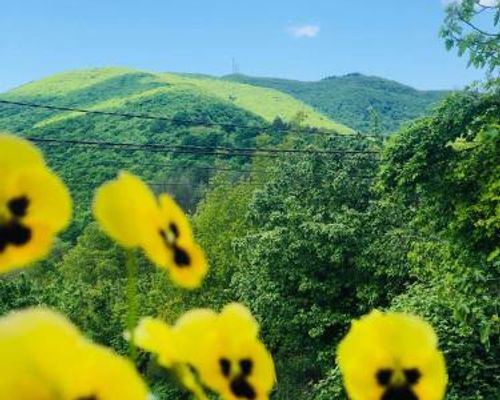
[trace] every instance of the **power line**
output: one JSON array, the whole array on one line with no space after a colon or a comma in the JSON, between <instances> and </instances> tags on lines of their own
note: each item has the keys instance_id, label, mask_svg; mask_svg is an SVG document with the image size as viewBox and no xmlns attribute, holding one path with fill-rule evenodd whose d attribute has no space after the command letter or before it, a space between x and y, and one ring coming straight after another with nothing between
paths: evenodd
<instances>
[{"instance_id":1,"label":"power line","mask_svg":"<svg viewBox=\"0 0 500 400\"><path fill-rule=\"evenodd\" d=\"M207 188L217 186L209 182L203 182L202 186L187 182L155 182L143 181L149 186L155 188L163 188L167 186L186 187L197 188L201 188L205 187ZM64 183L71 187L75 187L96 188L110 180L100 182L94 181L66 180ZM264 183L238 182L237 185L247 186L252 187L260 187L264 186Z\"/></svg>"},{"instance_id":2,"label":"power line","mask_svg":"<svg viewBox=\"0 0 500 400\"><path fill-rule=\"evenodd\" d=\"M27 137L25 136L26 139L39 144L56 145L73 145L92 146L117 149L118 150L156 152L165 152L185 154L204 155L236 156L251 157L278 157L282 154L334 155L339 156L347 156L360 154L369 155L378 155L379 151L363 150L328 150L294 149L262 148L236 148L216 146L171 145L159 143L145 143L119 142L88 140ZM373 161L379 161L379 158L372 158Z\"/></svg>"},{"instance_id":3,"label":"power line","mask_svg":"<svg viewBox=\"0 0 500 400\"><path fill-rule=\"evenodd\" d=\"M128 166L132 168L136 167L151 166L156 166L162 169L170 170L174 170L193 169L199 171L236 172L240 173L265 172L269 172L269 169L246 169L234 168L212 167L189 166L164 163L141 162L140 164L129 165L126 160L97 160L92 163L92 166L97 165L95 166L115 165L119 164ZM136 160L130 160L131 162Z\"/></svg>"},{"instance_id":4,"label":"power line","mask_svg":"<svg viewBox=\"0 0 500 400\"><path fill-rule=\"evenodd\" d=\"M283 126L261 125L249 125L226 122L217 122L197 120L186 119L175 117L170 117L140 113L117 112L79 108L27 102L6 100L0 100L0 104L12 105L16 106L45 109L59 111L75 112L87 114L103 115L116 117L155 120L196 126L197 125L216 127L241 128L251 130L289 132L293 132L309 134L315 134L330 135L345 138L355 138L359 139L376 138L381 138L377 135L355 133L340 133L334 129L318 128L307 128Z\"/></svg>"},{"instance_id":5,"label":"power line","mask_svg":"<svg viewBox=\"0 0 500 400\"><path fill-rule=\"evenodd\" d=\"M213 171L232 171L242 173L251 173L253 172L261 174L267 174L273 171L271 169L254 169L256 170L248 169L243 170L241 169L209 167L203 167L189 166L184 169L204 170ZM149 163L142 163L139 165L125 165L128 167L125 169L133 169L134 167L151 166L159 166L163 168L168 170L177 169L177 166L173 164ZM108 165L112 166L118 164L124 165L126 163L120 160L114 161L107 161L97 160L93 162L89 165L93 167L95 166ZM346 176L350 177L368 179L372 179L376 177L376 175L367 175L351 174L347 173ZM83 168L88 171L89 166L81 165L77 165L76 168Z\"/></svg>"}]
</instances>

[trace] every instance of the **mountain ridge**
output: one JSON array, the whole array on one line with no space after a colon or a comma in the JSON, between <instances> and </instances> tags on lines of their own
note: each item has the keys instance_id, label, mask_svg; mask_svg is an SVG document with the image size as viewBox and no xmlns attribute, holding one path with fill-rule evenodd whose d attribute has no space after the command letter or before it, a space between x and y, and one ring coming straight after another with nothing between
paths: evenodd
<instances>
[{"instance_id":1,"label":"mountain ridge","mask_svg":"<svg viewBox=\"0 0 500 400\"><path fill-rule=\"evenodd\" d=\"M350 73L342 76L330 76L314 81L305 81L267 77L256 77L240 74L224 75L221 79L245 83L257 86L272 88L291 95L331 118L358 130L363 131L373 130L375 123L374 119L378 118L381 131L388 133L398 129L402 124L425 114L437 103L452 91L440 90L420 90L393 80L359 73Z\"/></svg>"},{"instance_id":2,"label":"mountain ridge","mask_svg":"<svg viewBox=\"0 0 500 400\"><path fill-rule=\"evenodd\" d=\"M306 116L303 124L321 128L328 128L336 130L340 133L349 133L353 131L348 127L332 120L316 111L312 107L285 93L273 89L224 80L218 78L191 74L155 73L120 67L109 67L68 71L22 85L0 95L3 99L39 99L48 104L52 102L59 105L95 108L98 104L107 109L111 109L121 104L113 104L113 100L120 100L122 104L127 102L128 98L134 98L155 90L193 90L235 105L255 114L269 122L278 117L286 121L291 121L297 113L301 112ZM82 114L67 113L57 118L66 117L77 117ZM86 91L85 96L72 96L76 93ZM43 124L51 121L38 121L38 124ZM112 91L108 90L107 86L112 86ZM163 111L169 113L168 108Z\"/></svg>"}]
</instances>

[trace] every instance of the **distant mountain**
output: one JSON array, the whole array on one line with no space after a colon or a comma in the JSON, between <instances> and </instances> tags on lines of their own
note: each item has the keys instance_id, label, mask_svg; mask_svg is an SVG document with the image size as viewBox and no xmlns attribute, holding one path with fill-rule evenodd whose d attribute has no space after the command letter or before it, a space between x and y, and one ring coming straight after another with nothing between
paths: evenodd
<instances>
[{"instance_id":1,"label":"distant mountain","mask_svg":"<svg viewBox=\"0 0 500 400\"><path fill-rule=\"evenodd\" d=\"M391 80L355 73L342 76L334 76L311 82L272 78L262 78L243 75L227 75L222 79L263 87L275 89L293 96L333 119L358 130L365 132L373 129L377 124L376 120L379 119L379 127L386 133L396 130L403 123L420 116L427 112L449 92L445 91L421 91Z\"/></svg>"},{"instance_id":2,"label":"distant mountain","mask_svg":"<svg viewBox=\"0 0 500 400\"><path fill-rule=\"evenodd\" d=\"M71 235L78 232L90 218L89 212L92 193L97 185L115 176L118 170L126 169L139 175L153 184L153 188L172 192L183 206L192 209L203 195L211 177L219 167L229 167L234 171L250 162L250 157L242 155L234 157L207 152L196 152L196 148L225 147L255 147L261 130L249 127L268 125L278 117L288 122L296 116L308 114L304 123L312 126L335 129L339 132L353 132L350 128L331 120L295 98L279 91L209 77L163 73L157 74L123 68L101 68L67 72L29 83L0 95L3 100L116 112L158 115L167 118L156 120L129 118L0 104L0 132L7 131L41 139L52 138L60 142L40 143L50 164L68 183L75 199L77 215ZM76 142L81 140L92 141L149 144L162 144L166 150L150 152L117 146L85 145ZM272 145L280 144L287 132L267 130L271 135Z\"/></svg>"},{"instance_id":3,"label":"distant mountain","mask_svg":"<svg viewBox=\"0 0 500 400\"><path fill-rule=\"evenodd\" d=\"M131 104L143 101L152 103L156 97L189 92L211 97L216 101L240 108L271 123L276 117L289 122L300 112L307 116L303 123L310 126L335 129L342 133L352 132L350 128L336 122L316 111L310 106L293 97L276 90L248 85L237 82L231 82L207 75L197 74L152 73L125 68L98 68L86 70L78 70L54 75L19 87L0 95L0 99L37 100L52 104L93 108L101 110L116 109L134 111ZM50 118L37 121L37 126L47 125L62 119L82 117L80 113L52 113ZM161 108L162 115L168 116L177 111L178 102L171 102L171 107L165 106Z\"/></svg>"}]
</instances>

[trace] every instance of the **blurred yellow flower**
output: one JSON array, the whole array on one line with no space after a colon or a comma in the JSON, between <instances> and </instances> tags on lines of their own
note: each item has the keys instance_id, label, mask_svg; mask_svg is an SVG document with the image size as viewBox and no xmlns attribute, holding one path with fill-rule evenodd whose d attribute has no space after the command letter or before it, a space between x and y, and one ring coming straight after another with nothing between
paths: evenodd
<instances>
[{"instance_id":1,"label":"blurred yellow flower","mask_svg":"<svg viewBox=\"0 0 500 400\"><path fill-rule=\"evenodd\" d=\"M49 310L33 308L9 314L0 319L0 398L12 400L65 400L86 399L113 400L119 399L130 400L145 400L147 396L147 389L139 376L130 363L106 349L84 339L73 325L62 316Z\"/></svg>"},{"instance_id":2,"label":"blurred yellow flower","mask_svg":"<svg viewBox=\"0 0 500 400\"><path fill-rule=\"evenodd\" d=\"M194 240L190 224L185 214L172 198L163 193L159 198L159 206L161 222L160 225L160 241L150 241L150 246L145 247L146 252L153 261L158 265L169 269L172 280L182 287L189 288L195 288L200 285L208 270L208 264L205 255L203 251ZM164 251L166 247L169 251Z\"/></svg>"},{"instance_id":3,"label":"blurred yellow flower","mask_svg":"<svg viewBox=\"0 0 500 400\"><path fill-rule=\"evenodd\" d=\"M50 249L55 236L67 226L70 220L72 205L69 192L61 180L45 166L40 152L27 141L8 135L0 135L0 174L2 181L0 188L0 272L6 272L12 269L21 267L46 256Z\"/></svg>"},{"instance_id":4,"label":"blurred yellow flower","mask_svg":"<svg viewBox=\"0 0 500 400\"><path fill-rule=\"evenodd\" d=\"M97 190L94 202L94 214L103 229L107 234L121 245L128 248L140 247L154 264L168 270L173 281L182 287L192 289L200 285L208 270L208 265L203 251L195 241L188 219L179 206L167 194L162 194L157 201L150 189L138 177L126 172L121 172L116 180L104 184Z\"/></svg>"},{"instance_id":5,"label":"blurred yellow flower","mask_svg":"<svg viewBox=\"0 0 500 400\"><path fill-rule=\"evenodd\" d=\"M248 309L240 304L233 303L226 306L218 316L214 334L206 335L197 355L191 361L196 367L204 383L213 390L221 394L224 399L234 400L239 399L267 399L276 379L272 357L258 337L258 325Z\"/></svg>"},{"instance_id":6,"label":"blurred yellow flower","mask_svg":"<svg viewBox=\"0 0 500 400\"><path fill-rule=\"evenodd\" d=\"M383 313L375 310L353 322L350 330L337 348L337 359L349 397L354 400L439 400L444 397L447 379L444 357L437 347L437 337L430 325L416 316L391 312Z\"/></svg>"},{"instance_id":7,"label":"blurred yellow flower","mask_svg":"<svg viewBox=\"0 0 500 400\"><path fill-rule=\"evenodd\" d=\"M150 319L142 322L136 332L137 338L141 336L140 331L149 326L148 340L155 336L155 343L148 342L144 347L144 341L137 340L137 345L158 355L160 363L169 368L176 364L189 365L195 369L204 384L221 395L225 399L233 400L240 399L267 399L276 379L272 357L258 337L259 328L257 323L247 308L239 304L233 303L226 306L219 315L208 309L198 309L190 311L180 318L172 328L159 321L152 325ZM162 359L167 359L168 363L161 363ZM164 325L162 330L157 324ZM164 334L168 328L169 335Z\"/></svg>"}]
</instances>

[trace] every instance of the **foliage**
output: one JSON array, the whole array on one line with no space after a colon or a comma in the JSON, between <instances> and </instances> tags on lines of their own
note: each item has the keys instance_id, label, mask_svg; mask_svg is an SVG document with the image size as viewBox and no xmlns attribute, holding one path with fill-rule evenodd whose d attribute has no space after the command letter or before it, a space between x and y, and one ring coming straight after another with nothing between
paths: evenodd
<instances>
[{"instance_id":1,"label":"foliage","mask_svg":"<svg viewBox=\"0 0 500 400\"><path fill-rule=\"evenodd\" d=\"M172 189L194 213L193 221L196 237L206 251L212 268L200 292L186 293L170 285L165 273L152 267L144 258L139 258L139 312L171 322L189 307L208 306L217 309L229 301L243 301L259 319L266 344L275 356L279 381L273 399L345 399L339 372L334 361L335 347L348 328L350 321L374 308L413 311L431 322L438 332L450 375L449 399L495 399L498 379L498 284L500 264L500 120L500 97L497 85L448 96L432 114L408 124L387 141L313 135L284 134L283 129L307 123L308 113L299 108L286 120L276 117L266 135L239 129L192 127L182 122L189 117L211 122L263 123L263 119L231 103L199 90L153 87L157 82L149 76L127 76L140 87L136 94L122 93L114 99L110 92L123 90L121 71L111 70L101 79L91 74L92 85L80 90L68 82L70 94L59 95L54 81L51 101L90 101L92 92L105 83L110 109L132 108L162 114L167 106L174 119L172 123L117 120L102 116L68 116L46 111L22 111L6 108L0 112L0 127L28 131L31 136L114 140L117 131L122 141L194 145L279 146L284 149L338 151L342 154L288 154L273 158L259 157L216 161L204 155L151 153L147 158L138 151L121 152L111 149L88 149L69 146L45 149L51 165L70 183L77 206L76 226L57 245L49 258L30 269L3 276L0 281L0 314L29 305L46 304L68 315L89 337L124 354L125 285L124 254L89 221L88 210L94 184L84 178L91 175L96 184L113 176L121 164L158 184L157 190ZM160 399L183 398L154 361L141 353L138 365ZM374 127L384 120L384 114L374 106L370 116ZM172 178L182 180L182 188L167 183ZM365 152L382 150L381 160ZM206 168L227 169L217 174Z\"/></svg>"},{"instance_id":2,"label":"foliage","mask_svg":"<svg viewBox=\"0 0 500 400\"><path fill-rule=\"evenodd\" d=\"M445 45L448 50L457 47L459 57L468 52L469 64L477 68L482 68L487 67L490 72L500 72L500 32L498 23L500 19L500 2L497 0L463 0L459 1L453 1L446 7L446 17L440 32L440 36L445 39Z\"/></svg>"},{"instance_id":3,"label":"foliage","mask_svg":"<svg viewBox=\"0 0 500 400\"><path fill-rule=\"evenodd\" d=\"M333 361L332 344L339 340L353 315L359 315L377 304L388 304L388 293L402 291L398 281L392 286L388 276L378 267L382 254L370 248L369 241L364 239L373 212L370 200L370 179L366 178L375 167L373 161L364 154L350 158L307 156L284 157L267 169L265 176L260 176L262 188L254 190L252 196L243 196L241 202L234 201L244 183L231 189L225 182L220 184L198 210L194 220L213 222L207 230L200 228L203 243L214 265L228 265L231 270L229 292L226 281L211 281L220 292L248 305L261 321L265 339L274 355L277 365L279 383L276 398L308 398L309 387L331 366ZM340 148L362 151L378 144L362 145L343 139ZM301 138L289 138L284 140L287 148L302 147ZM321 141L316 144L321 149L339 148L339 144ZM219 231L220 221L227 220L228 231ZM371 264L364 261L364 251L371 260ZM391 239L379 237L380 242Z\"/></svg>"},{"instance_id":4,"label":"foliage","mask_svg":"<svg viewBox=\"0 0 500 400\"><path fill-rule=\"evenodd\" d=\"M499 356L498 345L498 281L500 274L500 216L499 212L500 152L499 120L500 110L499 94L497 88L482 94L472 92L449 97L439 108L433 116L416 122L404 130L387 145L384 165L381 170L381 190L416 212L408 222L408 229L416 233L408 258L409 267L417 280L407 292L394 299L393 308L419 313L431 321L436 328L446 355L450 378L449 399L487 399L496 397L498 374L494 369Z\"/></svg>"},{"instance_id":5,"label":"foliage","mask_svg":"<svg viewBox=\"0 0 500 400\"><path fill-rule=\"evenodd\" d=\"M213 189L207 193L205 199L201 202L193 219L193 225L200 243L210 260L210 264L216 267L211 270L204 284L203 291L196 296L194 306L201 306L207 302L218 308L232 300L229 288L231 278L239 266L238 258L234 251L235 241L251 231L251 226L245 215L255 187L247 180L243 178L240 182L234 182L235 177L231 177L228 173L221 173L212 180Z\"/></svg>"},{"instance_id":6,"label":"foliage","mask_svg":"<svg viewBox=\"0 0 500 400\"><path fill-rule=\"evenodd\" d=\"M499 162L498 136L499 94L492 88L485 92L469 92L449 96L432 115L407 126L385 144L382 164L378 167L361 155L350 158L288 157L278 160L266 174L261 186L236 203L235 198L242 188L220 181L196 213L195 220L206 221L199 229L213 265L228 265L232 273L224 279L209 281L210 301L218 296L245 302L261 320L266 340L276 358L279 384L274 398L319 399L344 398L340 373L334 365L334 348L349 326L349 321L372 308L389 308L416 313L430 321L437 329L447 360L450 377L449 398L491 399L495 391L498 332L497 302L499 228L498 202ZM284 146L304 146L298 138L285 138ZM379 174L374 186L369 179L360 179L378 169ZM360 149L359 145L346 141L344 149ZM334 145L319 141L316 146L327 148ZM343 147L338 140L334 148Z\"/></svg>"},{"instance_id":7,"label":"foliage","mask_svg":"<svg viewBox=\"0 0 500 400\"><path fill-rule=\"evenodd\" d=\"M273 78L260 78L241 75L230 75L223 78L233 81L245 83L251 85L276 89L297 98L333 119L362 132L368 132L373 126L373 110L377 113L380 119L380 129L386 134L398 129L403 123L425 114L434 105L446 95L446 91L420 91L393 81L381 78L352 73L344 76L332 76L319 81L307 82Z\"/></svg>"}]
</instances>

